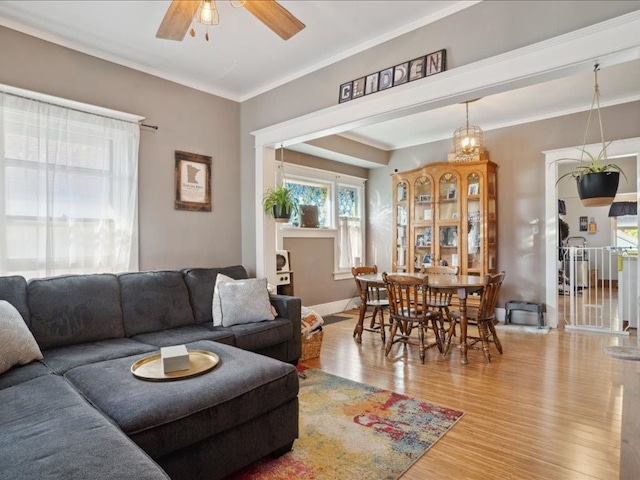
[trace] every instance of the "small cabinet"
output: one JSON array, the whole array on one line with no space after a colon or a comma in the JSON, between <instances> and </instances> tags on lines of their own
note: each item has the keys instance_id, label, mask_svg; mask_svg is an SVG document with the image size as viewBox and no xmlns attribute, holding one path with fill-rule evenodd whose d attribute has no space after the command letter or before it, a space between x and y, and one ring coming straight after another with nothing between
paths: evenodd
<instances>
[{"instance_id":1,"label":"small cabinet","mask_svg":"<svg viewBox=\"0 0 640 480\"><path fill-rule=\"evenodd\" d=\"M414 170L393 174L394 202L393 271L419 272L423 266L442 264L459 267L460 274L481 276L497 272L497 165L487 159L476 162L455 163L445 162L431 163Z\"/></svg>"}]
</instances>

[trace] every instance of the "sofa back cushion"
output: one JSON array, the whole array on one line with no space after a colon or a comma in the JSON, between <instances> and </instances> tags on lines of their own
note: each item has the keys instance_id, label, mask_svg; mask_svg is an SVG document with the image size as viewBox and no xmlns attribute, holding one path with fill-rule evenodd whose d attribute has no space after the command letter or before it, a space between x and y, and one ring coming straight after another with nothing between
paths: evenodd
<instances>
[{"instance_id":1,"label":"sofa back cushion","mask_svg":"<svg viewBox=\"0 0 640 480\"><path fill-rule=\"evenodd\" d=\"M221 273L236 280L247 279L248 275L244 267L240 265L221 268L190 268L184 270L184 276L189 292L191 305L195 316L196 323L210 323L213 321L212 314L212 303L214 287L218 273Z\"/></svg>"},{"instance_id":2,"label":"sofa back cushion","mask_svg":"<svg viewBox=\"0 0 640 480\"><path fill-rule=\"evenodd\" d=\"M183 277L183 273L179 271L151 271L147 272L124 273L117 276L120 284L125 331L127 336L167 329L185 325L191 325L195 323L189 299L189 294Z\"/></svg>"},{"instance_id":3,"label":"sofa back cushion","mask_svg":"<svg viewBox=\"0 0 640 480\"><path fill-rule=\"evenodd\" d=\"M18 311L28 326L30 326L30 313L28 305L27 290L27 282L25 278L21 276L8 276L4 277L0 277L0 300L5 300L12 304Z\"/></svg>"},{"instance_id":4,"label":"sofa back cushion","mask_svg":"<svg viewBox=\"0 0 640 480\"><path fill-rule=\"evenodd\" d=\"M120 291L116 276L111 274L90 274L86 275L70 275L39 279L31 279L28 283L28 298L31 315L31 329L39 345L43 349L66 345L124 337L124 330L122 312L120 306Z\"/></svg>"}]
</instances>

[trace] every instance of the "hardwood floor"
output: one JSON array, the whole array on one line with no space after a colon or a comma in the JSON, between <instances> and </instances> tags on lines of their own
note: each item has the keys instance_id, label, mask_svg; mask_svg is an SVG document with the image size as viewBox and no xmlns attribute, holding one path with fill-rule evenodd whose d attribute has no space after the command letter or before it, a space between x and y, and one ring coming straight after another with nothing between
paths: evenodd
<instances>
[{"instance_id":1,"label":"hardwood floor","mask_svg":"<svg viewBox=\"0 0 640 480\"><path fill-rule=\"evenodd\" d=\"M465 411L464 417L403 476L404 480L445 479L522 479L567 480L590 479L612 480L619 478L623 372L631 370L640 374L640 363L613 359L604 353L603 348L610 345L636 345L636 334L627 337L598 333L552 329L546 334L499 331L505 355L499 355L492 345L492 364L485 364L482 352L469 350L469 365L461 365L459 353L456 349L444 359L435 348L428 349L425 365L420 364L418 346L395 346L385 359L379 334L364 331L362 345L356 344L352 336L356 315L354 310L352 319L325 326L321 356L302 363L330 373Z\"/></svg>"}]
</instances>

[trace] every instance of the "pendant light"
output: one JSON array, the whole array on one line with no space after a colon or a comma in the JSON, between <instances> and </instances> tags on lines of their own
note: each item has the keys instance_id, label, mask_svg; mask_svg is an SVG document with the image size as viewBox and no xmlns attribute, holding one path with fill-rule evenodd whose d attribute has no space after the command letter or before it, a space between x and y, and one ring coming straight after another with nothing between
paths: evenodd
<instances>
[{"instance_id":1,"label":"pendant light","mask_svg":"<svg viewBox=\"0 0 640 480\"><path fill-rule=\"evenodd\" d=\"M469 103L476 101L478 99L465 102L466 118L465 126L457 128L454 132L453 138L454 146L453 150L449 154L447 159L451 162L465 162L478 161L482 159L488 159L488 153L484 147L483 132L479 126L469 125Z\"/></svg>"}]
</instances>

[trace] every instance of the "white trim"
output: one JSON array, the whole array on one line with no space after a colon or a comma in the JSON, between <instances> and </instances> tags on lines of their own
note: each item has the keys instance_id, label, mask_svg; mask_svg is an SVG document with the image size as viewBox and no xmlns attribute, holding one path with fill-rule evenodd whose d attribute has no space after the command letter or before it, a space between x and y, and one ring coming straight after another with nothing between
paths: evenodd
<instances>
[{"instance_id":1,"label":"white trim","mask_svg":"<svg viewBox=\"0 0 640 480\"><path fill-rule=\"evenodd\" d=\"M640 10L541 42L438 74L416 82L411 82L383 92L361 98L357 101L336 105L251 132L255 137L256 165L262 161L262 150L266 147L291 145L327 135L339 133L353 128L407 115L413 113L532 84L574 73L591 71L595 59L603 66L622 62L635 54L636 59L640 45ZM264 240L266 234L256 226L257 270L265 270L260 261L267 246ZM256 179L256 198L261 198L264 185L262 179Z\"/></svg>"},{"instance_id":2,"label":"white trim","mask_svg":"<svg viewBox=\"0 0 640 480\"><path fill-rule=\"evenodd\" d=\"M360 301L358 297L354 297L340 300L323 304L313 305L309 307L309 308L317 313L321 316L329 315L347 311L357 307Z\"/></svg>"},{"instance_id":3,"label":"white trim","mask_svg":"<svg viewBox=\"0 0 640 480\"><path fill-rule=\"evenodd\" d=\"M547 324L551 327L558 328L558 304L557 225L557 193L556 184L558 164L570 162L569 160L561 160L570 157L575 157L577 148L583 148L579 146L541 152L545 155L545 262L546 312ZM613 141L607 148L607 155L609 159L631 156L637 156L637 169L640 173L640 137L632 138ZM586 151L597 154L602 149L602 143L588 145L584 147ZM636 177L636 192L640 191L640 175ZM638 200L638 193L635 194Z\"/></svg>"},{"instance_id":4,"label":"white trim","mask_svg":"<svg viewBox=\"0 0 640 480\"><path fill-rule=\"evenodd\" d=\"M135 123L143 121L145 117L129 113L114 110L102 107L71 100L11 86L0 83L0 93L4 92L8 94L27 98L42 102L88 113L125 121Z\"/></svg>"}]
</instances>

